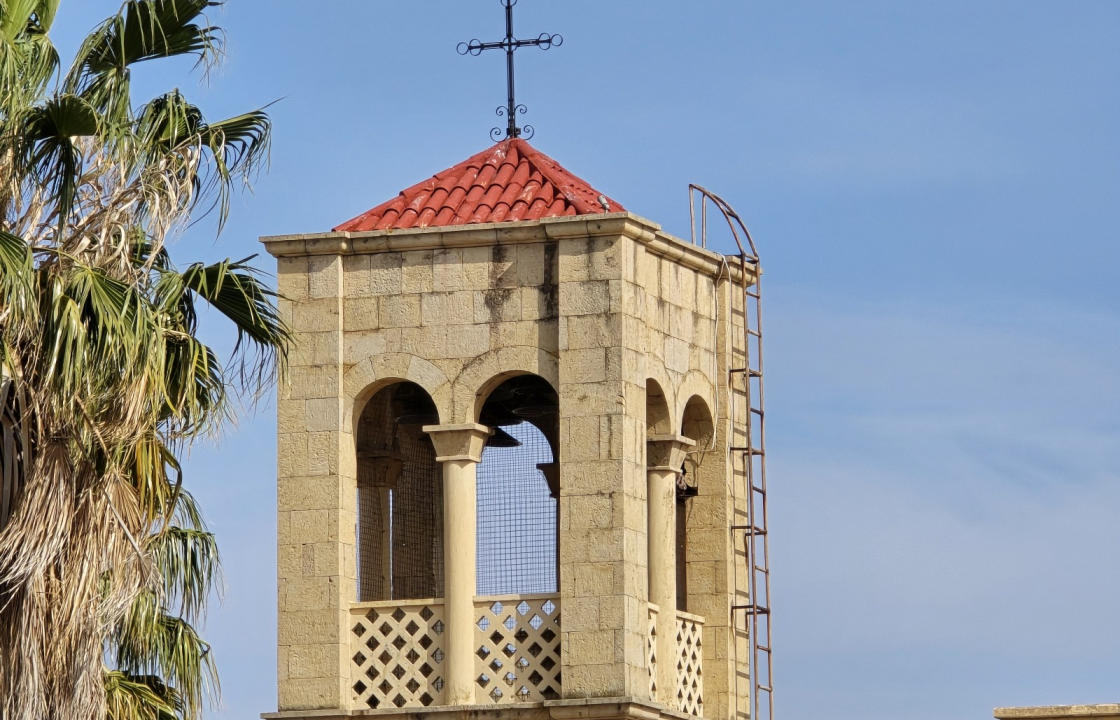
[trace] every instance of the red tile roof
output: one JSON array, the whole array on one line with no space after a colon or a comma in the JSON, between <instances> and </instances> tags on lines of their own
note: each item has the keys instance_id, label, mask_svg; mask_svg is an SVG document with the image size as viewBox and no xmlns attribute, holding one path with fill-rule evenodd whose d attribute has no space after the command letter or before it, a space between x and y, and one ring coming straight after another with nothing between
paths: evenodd
<instances>
[{"instance_id":1,"label":"red tile roof","mask_svg":"<svg viewBox=\"0 0 1120 720\"><path fill-rule=\"evenodd\" d=\"M523 220L624 211L623 207L566 170L552 159L520 139L507 139L424 181L404 190L396 197L336 227L334 231L360 231L432 227ZM608 203L605 209L600 197Z\"/></svg>"}]
</instances>

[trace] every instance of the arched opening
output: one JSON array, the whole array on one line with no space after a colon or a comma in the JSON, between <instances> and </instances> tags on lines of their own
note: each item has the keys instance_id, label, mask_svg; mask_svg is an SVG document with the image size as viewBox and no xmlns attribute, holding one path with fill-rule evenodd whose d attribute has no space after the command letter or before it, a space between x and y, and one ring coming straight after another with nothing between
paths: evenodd
<instances>
[{"instance_id":1,"label":"arched opening","mask_svg":"<svg viewBox=\"0 0 1120 720\"><path fill-rule=\"evenodd\" d=\"M692 527L697 524L693 515L697 510L697 504L694 500L700 492L700 479L705 457L711 446L714 430L714 424L707 404L701 397L694 395L687 402L684 409L680 434L697 443L686 457L677 489L676 540L677 602L678 610L688 611L689 573L689 547L688 538Z\"/></svg>"},{"instance_id":2,"label":"arched opening","mask_svg":"<svg viewBox=\"0 0 1120 720\"><path fill-rule=\"evenodd\" d=\"M479 422L495 430L485 445L477 475L477 595L552 593L558 591L558 517L559 471L556 454L558 435L558 397L551 385L537 375L520 375L505 380L490 392L481 408Z\"/></svg>"},{"instance_id":3,"label":"arched opening","mask_svg":"<svg viewBox=\"0 0 1120 720\"><path fill-rule=\"evenodd\" d=\"M646 379L646 439L656 436L666 436L672 434L672 423L667 398L660 384L655 379ZM678 551L673 558L674 563L673 574L677 578L678 588L678 597L683 565ZM679 527L681 515L678 508L674 507L674 527ZM657 538L650 536L650 543L657 542ZM650 526L647 532L654 533L654 529ZM647 456L647 465L652 462ZM649 584L653 585L652 578Z\"/></svg>"},{"instance_id":4,"label":"arched opening","mask_svg":"<svg viewBox=\"0 0 1120 720\"><path fill-rule=\"evenodd\" d=\"M420 429L423 425L439 423L438 413L430 397L420 386L410 382L398 382L376 392L365 405L355 428L357 460L357 561L358 601L366 601L438 597L443 595L443 498L441 472L430 437Z\"/></svg>"}]
</instances>

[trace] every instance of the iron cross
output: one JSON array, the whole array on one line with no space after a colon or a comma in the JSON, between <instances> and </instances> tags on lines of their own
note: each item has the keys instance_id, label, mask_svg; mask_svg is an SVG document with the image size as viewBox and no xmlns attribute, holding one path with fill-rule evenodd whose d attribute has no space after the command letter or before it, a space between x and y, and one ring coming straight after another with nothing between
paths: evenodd
<instances>
[{"instance_id":1,"label":"iron cross","mask_svg":"<svg viewBox=\"0 0 1120 720\"><path fill-rule=\"evenodd\" d=\"M516 115L526 113L527 109L525 105L517 103L515 99L514 51L521 47L534 46L546 50L553 46L559 47L563 42L562 35L543 33L532 39L515 39L513 33L513 8L519 0L499 0L505 9L506 35L502 41L482 42L477 39L459 43L457 50L460 55L479 56L484 50L495 49L504 49L506 53L507 77L507 105L496 108L496 115L507 118L507 126L504 132L506 138L517 138L524 134L527 139L532 137L534 133L533 127L527 124L522 128L517 126ZM502 137L503 129L496 127L491 130L491 138L496 141Z\"/></svg>"}]
</instances>

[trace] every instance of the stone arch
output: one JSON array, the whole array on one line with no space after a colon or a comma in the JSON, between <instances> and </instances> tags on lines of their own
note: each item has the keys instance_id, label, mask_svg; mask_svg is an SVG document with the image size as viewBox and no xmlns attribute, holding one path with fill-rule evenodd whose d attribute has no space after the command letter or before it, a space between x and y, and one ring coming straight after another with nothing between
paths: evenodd
<instances>
[{"instance_id":1,"label":"stone arch","mask_svg":"<svg viewBox=\"0 0 1120 720\"><path fill-rule=\"evenodd\" d=\"M696 442L696 452L703 452L712 446L715 429L715 423L708 403L701 395L693 394L685 403L681 415L680 434Z\"/></svg>"},{"instance_id":2,"label":"stone arch","mask_svg":"<svg viewBox=\"0 0 1120 720\"><path fill-rule=\"evenodd\" d=\"M715 426L709 404L700 394L692 394L684 403L679 427L681 435L696 443L685 458L678 495L676 535L677 604L679 609L686 610L698 599L689 591L699 585L697 574L706 558L704 552L711 551L695 541L697 534L711 531L712 504L719 501L718 494L722 487L721 476L722 464L717 453L708 452L713 446Z\"/></svg>"},{"instance_id":3,"label":"stone arch","mask_svg":"<svg viewBox=\"0 0 1120 720\"><path fill-rule=\"evenodd\" d=\"M354 446L357 536L355 557L358 601L365 601L433 597L442 595L444 577L442 475L432 440L423 428L438 421L438 411L429 393L417 383L407 380L374 381L368 388L373 391L361 403L354 430Z\"/></svg>"},{"instance_id":4,"label":"stone arch","mask_svg":"<svg viewBox=\"0 0 1120 720\"><path fill-rule=\"evenodd\" d=\"M661 384L653 378L647 378L645 387L646 407L645 427L647 436L654 435L667 435L673 432L673 420L674 414L669 404L669 396Z\"/></svg>"},{"instance_id":5,"label":"stone arch","mask_svg":"<svg viewBox=\"0 0 1120 720\"><path fill-rule=\"evenodd\" d=\"M689 371L677 385L675 411L679 420L675 426L683 431L685 424L685 417L689 403L696 399L702 401L713 426L716 420L715 391L715 386L706 373L695 369ZM688 436L698 442L697 449L705 449L710 447L711 435L706 437L707 441L702 447L699 443L700 438Z\"/></svg>"},{"instance_id":6,"label":"stone arch","mask_svg":"<svg viewBox=\"0 0 1120 720\"><path fill-rule=\"evenodd\" d=\"M355 429L364 406L376 392L394 383L403 381L412 382L424 389L434 404L441 423L447 421L451 414L450 408L451 392L450 384L442 371L429 361L417 356L405 353L388 353L370 357L350 368L343 376L343 388L346 416L350 418L350 427Z\"/></svg>"},{"instance_id":7,"label":"stone arch","mask_svg":"<svg viewBox=\"0 0 1120 720\"><path fill-rule=\"evenodd\" d=\"M477 595L551 593L558 591L559 561L559 470L557 452L559 429L559 397L553 385L539 375L521 372L504 372L482 385L486 390L476 421L493 431L487 439L477 471L476 499L477 525Z\"/></svg>"},{"instance_id":8,"label":"stone arch","mask_svg":"<svg viewBox=\"0 0 1120 720\"><path fill-rule=\"evenodd\" d=\"M536 346L514 345L489 351L471 361L455 378L451 384L450 411L445 422L458 423L476 422L483 405L491 392L503 382L519 375L537 375L551 385L555 392L559 386L558 359L556 355Z\"/></svg>"}]
</instances>

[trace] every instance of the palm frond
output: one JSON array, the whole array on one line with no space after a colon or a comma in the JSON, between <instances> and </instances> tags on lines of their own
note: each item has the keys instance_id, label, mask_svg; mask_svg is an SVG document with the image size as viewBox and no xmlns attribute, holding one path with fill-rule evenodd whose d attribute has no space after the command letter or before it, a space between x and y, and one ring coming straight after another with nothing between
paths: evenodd
<instances>
[{"instance_id":1,"label":"palm frond","mask_svg":"<svg viewBox=\"0 0 1120 720\"><path fill-rule=\"evenodd\" d=\"M49 28L57 11L58 0L5 0L0 16L0 35L10 41L15 41L30 28L44 31Z\"/></svg>"},{"instance_id":2,"label":"palm frond","mask_svg":"<svg viewBox=\"0 0 1120 720\"><path fill-rule=\"evenodd\" d=\"M176 90L153 99L142 107L138 114L135 133L136 145L140 150L135 160L144 166L152 167L171 158L186 156L198 158L198 167L191 176L193 208L213 198L213 203L202 211L203 216L217 207L219 231L223 228L228 215L233 188L238 179L247 185L268 162L271 140L271 120L264 110L260 109L214 122L206 122L200 109Z\"/></svg>"},{"instance_id":3,"label":"palm frond","mask_svg":"<svg viewBox=\"0 0 1120 720\"><path fill-rule=\"evenodd\" d=\"M118 668L133 674L152 674L160 677L179 692L185 713L195 717L205 697L216 695L219 690L218 678L209 645L185 619L168 614L164 611L155 593L145 592L139 595L118 630L116 660Z\"/></svg>"},{"instance_id":4,"label":"palm frond","mask_svg":"<svg viewBox=\"0 0 1120 720\"><path fill-rule=\"evenodd\" d=\"M68 221L83 171L83 154L79 143L81 138L97 135L101 120L94 108L86 101L75 95L64 94L51 97L41 105L30 108L20 120L17 131L21 148L22 171L28 174L57 199L58 214L60 227Z\"/></svg>"},{"instance_id":5,"label":"palm frond","mask_svg":"<svg viewBox=\"0 0 1120 720\"><path fill-rule=\"evenodd\" d=\"M65 81L67 91L82 95L103 112L114 118L123 119L129 116L130 66L153 59L195 54L201 63L214 60L220 51L222 38L220 29L211 25L195 23L205 9L220 4L211 0L127 0L116 15L108 19L90 34L80 48Z\"/></svg>"},{"instance_id":6,"label":"palm frond","mask_svg":"<svg viewBox=\"0 0 1120 720\"><path fill-rule=\"evenodd\" d=\"M0 76L3 80L0 96L1 107L11 116L17 108L35 101L46 87L46 83L58 67L58 55L47 34L57 8L57 0L7 0L0 16Z\"/></svg>"},{"instance_id":7,"label":"palm frond","mask_svg":"<svg viewBox=\"0 0 1120 720\"><path fill-rule=\"evenodd\" d=\"M271 134L271 120L262 109L206 125L200 131L202 145L210 150L210 172L200 189L199 198L204 198L213 190L219 213L219 233L223 227L229 211L234 177L239 175L247 185L260 168L268 162Z\"/></svg>"},{"instance_id":8,"label":"palm frond","mask_svg":"<svg viewBox=\"0 0 1120 720\"><path fill-rule=\"evenodd\" d=\"M167 595L167 603L178 615L191 622L197 621L209 596L215 589L220 573L220 558L214 535L203 528L191 528L171 526L150 538L149 545L157 570L161 573L164 591Z\"/></svg>"},{"instance_id":9,"label":"palm frond","mask_svg":"<svg viewBox=\"0 0 1120 720\"><path fill-rule=\"evenodd\" d=\"M108 670L103 673L106 697L106 720L178 720L182 706L177 692L163 683L158 677L152 676L131 675L117 670Z\"/></svg>"},{"instance_id":10,"label":"palm frond","mask_svg":"<svg viewBox=\"0 0 1120 720\"><path fill-rule=\"evenodd\" d=\"M25 326L34 326L36 322L37 308L34 300L32 256L28 244L23 239L0 229L0 336L6 336L12 332L12 319L18 318L18 323Z\"/></svg>"},{"instance_id":11,"label":"palm frond","mask_svg":"<svg viewBox=\"0 0 1120 720\"><path fill-rule=\"evenodd\" d=\"M162 520L165 525L175 514L182 483L182 472L179 462L157 433L152 432L137 439L133 448L130 477L137 494L137 501L148 523L154 523Z\"/></svg>"},{"instance_id":12,"label":"palm frond","mask_svg":"<svg viewBox=\"0 0 1120 720\"><path fill-rule=\"evenodd\" d=\"M100 268L75 263L63 277L54 281L49 294L43 301L50 303L45 339L49 360L44 369L44 381L54 385L66 397L78 397L90 388L90 382L103 383L144 368L141 363L148 348L154 323L142 296L134 285L109 276ZM87 367L97 367L104 375L98 378L90 378Z\"/></svg>"},{"instance_id":13,"label":"palm frond","mask_svg":"<svg viewBox=\"0 0 1120 720\"><path fill-rule=\"evenodd\" d=\"M290 331L280 317L273 301L277 294L261 282L260 273L248 264L255 255L238 261L225 260L211 265L193 264L182 273L184 285L225 316L234 324L238 334L234 352L234 361L241 379L259 388L267 384L271 368L286 360L286 347L290 340ZM246 341L252 344L254 351L246 355L243 345Z\"/></svg>"}]
</instances>

